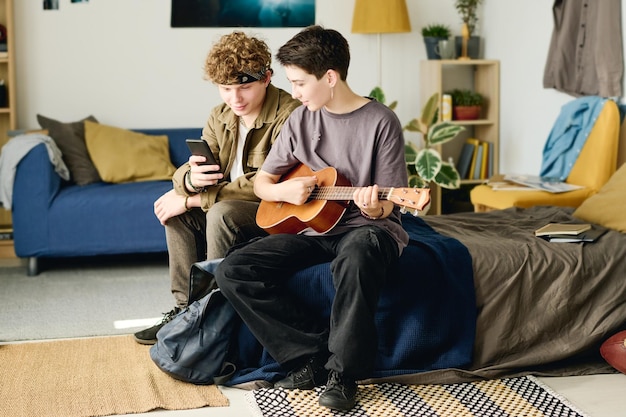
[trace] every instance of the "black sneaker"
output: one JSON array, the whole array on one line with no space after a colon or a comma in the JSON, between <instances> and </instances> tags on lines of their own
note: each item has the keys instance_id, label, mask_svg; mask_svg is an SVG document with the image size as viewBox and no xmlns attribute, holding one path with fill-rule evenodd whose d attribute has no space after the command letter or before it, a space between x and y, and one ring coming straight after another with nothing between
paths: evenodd
<instances>
[{"instance_id":1,"label":"black sneaker","mask_svg":"<svg viewBox=\"0 0 626 417\"><path fill-rule=\"evenodd\" d=\"M160 322L155 325L151 327L135 333L134 337L137 343L148 345L152 345L156 343L157 339L156 335L159 330L167 323L173 319L181 310L179 307L176 307L168 313L164 313L163 318Z\"/></svg>"},{"instance_id":2,"label":"black sneaker","mask_svg":"<svg viewBox=\"0 0 626 417\"><path fill-rule=\"evenodd\" d=\"M312 357L300 368L292 371L288 373L287 377L275 383L273 387L277 388L309 390L324 384L328 376L328 372L324 367L326 360L319 357Z\"/></svg>"},{"instance_id":3,"label":"black sneaker","mask_svg":"<svg viewBox=\"0 0 626 417\"><path fill-rule=\"evenodd\" d=\"M319 398L319 405L336 410L347 411L354 407L356 401L357 385L354 381L344 378L337 372L331 370L329 373L328 380L325 388Z\"/></svg>"}]
</instances>

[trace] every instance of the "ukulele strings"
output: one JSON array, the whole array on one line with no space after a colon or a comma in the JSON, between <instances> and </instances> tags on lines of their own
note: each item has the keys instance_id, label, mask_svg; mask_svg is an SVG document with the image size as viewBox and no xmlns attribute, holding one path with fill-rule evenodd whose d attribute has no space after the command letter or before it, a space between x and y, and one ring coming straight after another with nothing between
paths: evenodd
<instances>
[{"instance_id":1,"label":"ukulele strings","mask_svg":"<svg viewBox=\"0 0 626 417\"><path fill-rule=\"evenodd\" d=\"M311 199L322 200L341 200L345 201L349 200L353 200L353 196L355 187L327 186L323 186L319 187L315 187L310 196ZM388 199L389 194L392 190L392 188L379 188L378 197L380 199Z\"/></svg>"}]
</instances>

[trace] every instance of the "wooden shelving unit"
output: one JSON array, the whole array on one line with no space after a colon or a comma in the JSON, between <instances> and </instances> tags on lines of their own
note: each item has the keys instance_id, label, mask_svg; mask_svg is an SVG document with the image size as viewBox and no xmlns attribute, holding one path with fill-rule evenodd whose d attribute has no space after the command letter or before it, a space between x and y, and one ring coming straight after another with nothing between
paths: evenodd
<instances>
[{"instance_id":1,"label":"wooden shelving unit","mask_svg":"<svg viewBox=\"0 0 626 417\"><path fill-rule=\"evenodd\" d=\"M439 150L444 160L451 158L457 162L466 139L470 137L493 143L493 174L498 174L500 129L499 124L500 114L500 63L496 60L422 60L420 67L420 100L422 107L434 93L439 93L440 99L443 94L456 88L463 89L468 89L481 93L485 99L482 118L478 120L466 121L451 121L462 125L467 129L455 139L441 146ZM469 203L469 190L485 180L470 180L464 179L459 190L449 190L443 189L433 184L431 192L432 203L430 214L443 214L461 211L473 211L473 207ZM439 116L442 113L440 106Z\"/></svg>"},{"instance_id":2,"label":"wooden shelving unit","mask_svg":"<svg viewBox=\"0 0 626 417\"><path fill-rule=\"evenodd\" d=\"M15 82L15 59L13 15L13 0L0 0L0 23L6 30L6 52L0 50L0 80L4 80L4 85L6 89L6 103L0 103L0 149L8 140L8 131L16 128L16 105ZM12 240L4 240L0 242L0 258L15 257ZM0 227L4 228L12 226L11 214L7 209L0 208Z\"/></svg>"}]
</instances>

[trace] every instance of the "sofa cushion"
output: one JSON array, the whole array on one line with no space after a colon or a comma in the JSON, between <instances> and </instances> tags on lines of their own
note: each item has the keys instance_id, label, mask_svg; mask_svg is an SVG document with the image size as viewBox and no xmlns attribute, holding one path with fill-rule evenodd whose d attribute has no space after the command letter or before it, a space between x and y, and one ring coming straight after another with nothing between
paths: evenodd
<instances>
[{"instance_id":1,"label":"sofa cushion","mask_svg":"<svg viewBox=\"0 0 626 417\"><path fill-rule=\"evenodd\" d=\"M61 122L38 114L37 117L38 122L42 128L48 130L48 134L55 142L63 154L63 159L69 170L72 180L79 185L84 185L101 181L99 174L90 157L85 144L84 131L84 121L89 120L93 122L98 122L94 116L89 116L79 121L67 123Z\"/></svg>"},{"instance_id":2,"label":"sofa cushion","mask_svg":"<svg viewBox=\"0 0 626 417\"><path fill-rule=\"evenodd\" d=\"M626 205L626 175L626 164L624 164L613 174L609 180L598 192L587 199L574 211L573 215L578 218L584 221L598 224L605 227L626 233L626 211L623 210Z\"/></svg>"},{"instance_id":3,"label":"sofa cushion","mask_svg":"<svg viewBox=\"0 0 626 417\"><path fill-rule=\"evenodd\" d=\"M111 183L121 183L138 181L167 180L171 178L176 169L171 162L169 152L168 139L167 135L147 135L120 128L92 122L85 120L85 140L89 154L102 180Z\"/></svg>"}]
</instances>

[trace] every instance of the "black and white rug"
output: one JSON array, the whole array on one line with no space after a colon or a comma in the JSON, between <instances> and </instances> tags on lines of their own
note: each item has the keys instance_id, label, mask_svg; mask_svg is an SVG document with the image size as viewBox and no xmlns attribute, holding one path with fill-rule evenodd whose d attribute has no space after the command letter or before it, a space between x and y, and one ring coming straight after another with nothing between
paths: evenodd
<instances>
[{"instance_id":1,"label":"black and white rug","mask_svg":"<svg viewBox=\"0 0 626 417\"><path fill-rule=\"evenodd\" d=\"M253 413L257 416L270 417L303 417L332 416L359 417L421 416L436 417L457 417L461 416L474 417L585 417L584 413L532 376L466 383L441 385L417 385L385 384L359 386L356 406L348 412L335 411L319 406L318 401L322 388L308 391L297 390L289 391L281 389L260 389L247 394Z\"/></svg>"}]
</instances>

